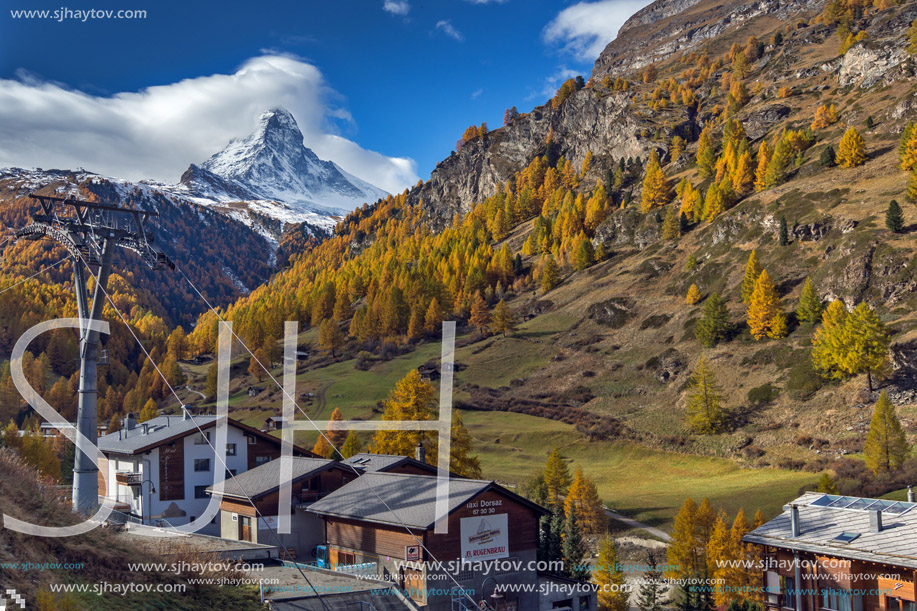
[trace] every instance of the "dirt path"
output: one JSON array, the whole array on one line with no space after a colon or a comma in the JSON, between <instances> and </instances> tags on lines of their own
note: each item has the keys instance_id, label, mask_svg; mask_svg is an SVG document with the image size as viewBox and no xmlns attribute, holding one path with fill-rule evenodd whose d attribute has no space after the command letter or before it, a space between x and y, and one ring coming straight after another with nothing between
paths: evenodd
<instances>
[{"instance_id":1,"label":"dirt path","mask_svg":"<svg viewBox=\"0 0 917 611\"><path fill-rule=\"evenodd\" d=\"M663 530L643 523L623 515L603 506L605 510L606 515L610 518L623 523L633 528L642 530L665 542L671 542L671 536Z\"/></svg>"}]
</instances>

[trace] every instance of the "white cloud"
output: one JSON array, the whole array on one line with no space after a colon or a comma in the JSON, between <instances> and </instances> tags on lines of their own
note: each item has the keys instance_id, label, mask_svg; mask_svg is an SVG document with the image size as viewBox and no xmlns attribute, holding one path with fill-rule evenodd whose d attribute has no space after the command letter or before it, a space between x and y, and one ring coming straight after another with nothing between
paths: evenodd
<instances>
[{"instance_id":1,"label":"white cloud","mask_svg":"<svg viewBox=\"0 0 917 611\"><path fill-rule=\"evenodd\" d=\"M492 4L502 4L508 0L465 0L468 2L474 4L482 5L494 3Z\"/></svg>"},{"instance_id":2,"label":"white cloud","mask_svg":"<svg viewBox=\"0 0 917 611\"><path fill-rule=\"evenodd\" d=\"M463 35L453 26L449 20L441 20L436 23L436 29L441 31L448 36L460 42L464 40Z\"/></svg>"},{"instance_id":3,"label":"white cloud","mask_svg":"<svg viewBox=\"0 0 917 611\"><path fill-rule=\"evenodd\" d=\"M478 98L483 92L483 89L478 89L471 93L471 99L474 100Z\"/></svg>"},{"instance_id":4,"label":"white cloud","mask_svg":"<svg viewBox=\"0 0 917 611\"><path fill-rule=\"evenodd\" d=\"M564 45L564 49L572 53L582 60L593 61L616 36L621 25L638 10L649 4L649 0L601 0L597 2L580 2L561 11L546 27L543 34L546 41L550 43L560 42Z\"/></svg>"},{"instance_id":5,"label":"white cloud","mask_svg":"<svg viewBox=\"0 0 917 611\"><path fill-rule=\"evenodd\" d=\"M577 70L570 69L565 66L561 66L556 69L554 73L544 78L542 88L538 90L530 90L530 93L526 96L525 100L533 100L537 99L542 101L553 97L563 82L580 74Z\"/></svg>"},{"instance_id":6,"label":"white cloud","mask_svg":"<svg viewBox=\"0 0 917 611\"><path fill-rule=\"evenodd\" d=\"M388 191L397 192L417 182L416 165L412 159L386 156L363 148L337 134L333 123L353 121L348 111L340 105L341 96L328 86L317 68L295 57L265 54L248 60L233 73L190 78L175 83L107 97L95 96L23 75L14 80L0 79L0 167L11 166L73 169L80 167L106 175L133 180L150 179L174 183L190 163L200 163L225 146L231 138L245 136L255 128L261 112L272 107L283 106L295 116L307 144L323 159L331 159L348 171Z\"/></svg>"},{"instance_id":7,"label":"white cloud","mask_svg":"<svg viewBox=\"0 0 917 611\"><path fill-rule=\"evenodd\" d=\"M409 13L411 6L407 0L385 0L383 6L383 10L392 14L405 16Z\"/></svg>"}]
</instances>

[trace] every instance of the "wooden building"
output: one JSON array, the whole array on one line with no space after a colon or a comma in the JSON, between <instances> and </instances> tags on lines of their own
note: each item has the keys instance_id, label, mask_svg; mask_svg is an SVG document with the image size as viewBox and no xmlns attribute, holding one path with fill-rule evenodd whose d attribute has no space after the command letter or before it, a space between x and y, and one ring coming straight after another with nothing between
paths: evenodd
<instances>
[{"instance_id":1,"label":"wooden building","mask_svg":"<svg viewBox=\"0 0 917 611\"><path fill-rule=\"evenodd\" d=\"M286 557L307 561L313 559L316 546L324 542L323 521L313 513L304 512L305 508L357 477L352 468L330 459L303 457L294 457L292 461L291 482L291 533L277 534L281 480L281 460L274 460L241 474L226 482L221 493L211 486L206 492L220 499L220 536L225 539L238 540L281 546L287 550Z\"/></svg>"},{"instance_id":2,"label":"wooden building","mask_svg":"<svg viewBox=\"0 0 917 611\"><path fill-rule=\"evenodd\" d=\"M917 507L914 502L895 501L834 495L809 492L786 505L782 514L746 535L744 541L760 547L763 553L761 586L765 592L765 602L767 610L821 611L916 611L915 580L917 576Z\"/></svg>"},{"instance_id":3,"label":"wooden building","mask_svg":"<svg viewBox=\"0 0 917 611\"><path fill-rule=\"evenodd\" d=\"M324 519L325 546L318 561L328 568L345 571L350 568L385 577L395 583L420 605L431 611L473 608L464 592L469 592L477 603L498 584L531 584L537 588L538 574L535 566L540 517L549 513L546 509L490 481L450 479L447 503L448 529L446 534L434 533L437 478L429 475L375 471L363 475L308 507L308 511ZM539 609L537 591L507 594L499 608L509 610Z\"/></svg>"}]
</instances>

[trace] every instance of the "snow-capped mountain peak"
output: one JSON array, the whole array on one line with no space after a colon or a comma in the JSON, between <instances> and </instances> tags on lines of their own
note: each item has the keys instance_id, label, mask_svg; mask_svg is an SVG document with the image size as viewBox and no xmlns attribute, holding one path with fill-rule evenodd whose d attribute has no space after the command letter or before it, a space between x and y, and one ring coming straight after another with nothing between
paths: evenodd
<instances>
[{"instance_id":1,"label":"snow-capped mountain peak","mask_svg":"<svg viewBox=\"0 0 917 611\"><path fill-rule=\"evenodd\" d=\"M245 138L234 139L223 149L198 166L192 164L181 178L181 187L195 198L220 201L263 200L282 203L284 221L297 216L312 217L316 214L334 215L345 214L365 202L372 202L388 195L385 191L344 171L335 162L322 160L303 143L304 137L294 118L285 108L274 108L262 114L257 129Z\"/></svg>"}]
</instances>

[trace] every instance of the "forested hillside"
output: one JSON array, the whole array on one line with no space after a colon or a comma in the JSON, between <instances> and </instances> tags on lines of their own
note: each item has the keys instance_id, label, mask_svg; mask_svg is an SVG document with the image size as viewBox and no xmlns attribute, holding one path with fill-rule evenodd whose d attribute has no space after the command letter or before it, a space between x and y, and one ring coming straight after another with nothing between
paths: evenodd
<instances>
[{"instance_id":1,"label":"forested hillside","mask_svg":"<svg viewBox=\"0 0 917 611\"><path fill-rule=\"evenodd\" d=\"M315 366L352 359L365 368L432 342L443 319L462 321L470 350L457 373L461 406L470 410L520 411L576 424L591 439L620 438L663 449L730 457L745 464L820 471L842 457L861 452L879 389L888 392L907 431L917 431L913 408L915 250L910 232L915 219L917 131L912 129L917 3L766 3L752 11L742 3L719 5L658 2L634 18L660 35L636 46L630 25L599 59L592 77L567 81L548 103L524 114L510 108L500 129L472 125L427 182L348 215L327 241L291 260L291 267L226 310L249 345L276 353L284 319L319 328ZM205 313L190 339L195 352L213 351L216 318ZM860 486L866 476L853 474L851 485Z\"/></svg>"}]
</instances>

